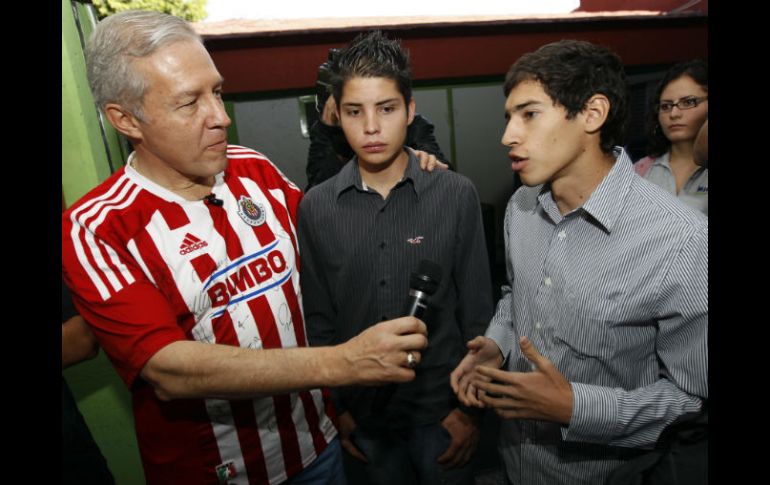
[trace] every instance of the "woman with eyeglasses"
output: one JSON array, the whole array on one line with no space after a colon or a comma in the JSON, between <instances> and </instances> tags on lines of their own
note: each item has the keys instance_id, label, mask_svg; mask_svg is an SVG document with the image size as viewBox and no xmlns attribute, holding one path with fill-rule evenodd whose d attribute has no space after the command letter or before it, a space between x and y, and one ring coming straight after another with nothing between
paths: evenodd
<instances>
[{"instance_id":1,"label":"woman with eyeglasses","mask_svg":"<svg viewBox=\"0 0 770 485\"><path fill-rule=\"evenodd\" d=\"M693 153L695 139L702 125L706 122L708 113L708 63L702 60L694 60L677 64L668 71L658 86L648 118L648 128L650 140L648 150L649 156L638 161L634 166L637 173L675 195L684 203L708 215L708 169L696 164Z\"/></svg>"}]
</instances>

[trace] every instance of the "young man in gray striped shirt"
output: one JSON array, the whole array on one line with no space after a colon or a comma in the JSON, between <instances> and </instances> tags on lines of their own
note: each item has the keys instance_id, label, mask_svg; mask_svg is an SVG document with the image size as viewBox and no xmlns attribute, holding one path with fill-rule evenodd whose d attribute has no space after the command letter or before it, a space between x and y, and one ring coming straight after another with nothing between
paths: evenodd
<instances>
[{"instance_id":1,"label":"young man in gray striped shirt","mask_svg":"<svg viewBox=\"0 0 770 485\"><path fill-rule=\"evenodd\" d=\"M407 54L398 43L376 32L360 36L340 53L332 70L339 75L333 81L338 119L355 156L337 175L308 191L300 206L298 218L303 302L310 345L320 345L352 338L384 315L402 315L409 288L409 276L423 259L434 261L442 268L443 278L423 318L428 326L429 340L412 383L397 388L391 396L373 387L352 387L335 391L342 445L349 454L348 470L361 469L370 484L473 484L470 462L478 441L477 409L462 409L449 384L449 374L464 356L464 341L482 334L494 310L478 195L469 179L448 170L422 171L413 152L404 147L407 127L414 117L415 103L412 97Z\"/></svg>"},{"instance_id":2,"label":"young man in gray striped shirt","mask_svg":"<svg viewBox=\"0 0 770 485\"><path fill-rule=\"evenodd\" d=\"M494 408L503 419L500 447L509 483L540 484L603 484L615 469L653 447L666 426L699 412L708 395L707 321L708 219L634 173L629 157L620 147L627 115L625 76L620 59L609 50L586 42L563 41L549 44L521 57L509 71L504 85L507 124L501 142L510 149L511 166L525 184L511 199L504 217L508 282L485 336L468 342L470 351L451 375L452 386L463 404Z\"/></svg>"}]
</instances>

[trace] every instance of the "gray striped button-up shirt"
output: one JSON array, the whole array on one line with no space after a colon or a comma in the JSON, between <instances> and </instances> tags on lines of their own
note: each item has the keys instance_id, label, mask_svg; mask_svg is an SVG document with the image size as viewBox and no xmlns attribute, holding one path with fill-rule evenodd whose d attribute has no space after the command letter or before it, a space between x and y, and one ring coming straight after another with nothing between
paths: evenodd
<instances>
[{"instance_id":1,"label":"gray striped button-up shirt","mask_svg":"<svg viewBox=\"0 0 770 485\"><path fill-rule=\"evenodd\" d=\"M663 429L684 414L698 411L708 394L707 372L708 272L708 218L676 201L674 197L636 174L626 153L616 148L616 163L583 206L562 217L547 186L521 187L508 202L504 228L508 282L486 335L495 340L506 358L507 371L530 371L530 366L518 348L518 337L523 335L570 380L574 396L572 417L568 426L532 420L505 420L501 432L501 449L510 481L525 484L601 484L615 467L654 445Z\"/></svg>"}]
</instances>

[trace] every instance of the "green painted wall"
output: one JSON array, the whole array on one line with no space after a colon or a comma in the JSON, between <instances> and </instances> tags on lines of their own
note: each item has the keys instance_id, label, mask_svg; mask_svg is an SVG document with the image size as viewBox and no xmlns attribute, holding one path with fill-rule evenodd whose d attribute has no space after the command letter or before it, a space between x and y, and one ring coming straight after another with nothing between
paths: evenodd
<instances>
[{"instance_id":1,"label":"green painted wall","mask_svg":"<svg viewBox=\"0 0 770 485\"><path fill-rule=\"evenodd\" d=\"M137 485L144 484L145 480L137 445L131 408L131 396L122 380L117 375L105 353L101 351L95 359L80 363L64 371L63 374L75 397L78 407L83 415L96 442L100 448L118 485Z\"/></svg>"},{"instance_id":2,"label":"green painted wall","mask_svg":"<svg viewBox=\"0 0 770 485\"><path fill-rule=\"evenodd\" d=\"M66 206L70 205L89 190L108 177L114 169L120 168L123 164L123 153L118 136L108 123L103 129L99 122L99 116L87 83L84 56L72 6L74 4L84 30L83 34L87 37L91 30L89 23L88 7L78 2L62 1L62 189Z\"/></svg>"},{"instance_id":3,"label":"green painted wall","mask_svg":"<svg viewBox=\"0 0 770 485\"><path fill-rule=\"evenodd\" d=\"M227 139L229 144L239 144L238 132L236 124L235 110L235 106L233 101L229 101L225 100L224 105L226 111L232 122L227 131Z\"/></svg>"},{"instance_id":4,"label":"green painted wall","mask_svg":"<svg viewBox=\"0 0 770 485\"><path fill-rule=\"evenodd\" d=\"M107 125L103 133L99 124L98 115L86 79L84 58L72 3L68 0L62 0L62 190L66 206L70 205L89 190L108 177L113 170L123 166L123 150L113 129ZM139 485L145 482L135 436L130 394L104 354L100 352L97 358L74 366L62 372L90 429L119 485ZM75 1L75 8L84 28L84 36L90 35L88 7Z\"/></svg>"}]
</instances>

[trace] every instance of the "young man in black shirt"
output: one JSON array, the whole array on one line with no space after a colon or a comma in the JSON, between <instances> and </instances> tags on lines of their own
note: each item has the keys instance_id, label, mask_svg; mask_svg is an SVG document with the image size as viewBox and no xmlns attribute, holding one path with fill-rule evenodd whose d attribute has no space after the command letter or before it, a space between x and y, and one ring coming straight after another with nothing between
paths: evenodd
<instances>
[{"instance_id":1,"label":"young man in black shirt","mask_svg":"<svg viewBox=\"0 0 770 485\"><path fill-rule=\"evenodd\" d=\"M404 146L407 129L415 114L407 54L398 43L376 31L356 38L335 60L333 84L338 120L356 157L335 176L308 192L300 205L298 221L301 262L301 278L306 324L311 345L324 345L349 339L386 316L401 315L409 289L409 275L422 260L432 260L442 268L443 278L423 319L429 330L429 346L422 354L414 382L398 386L392 395L372 387L350 387L334 391L344 449L363 464L369 483L471 484L473 479L469 463L479 439L478 415L461 407L449 386L449 374L463 356L466 339L482 333L493 312L490 277L478 196L470 180L449 170L422 171L414 153Z\"/></svg>"},{"instance_id":2,"label":"young man in black shirt","mask_svg":"<svg viewBox=\"0 0 770 485\"><path fill-rule=\"evenodd\" d=\"M346 139L337 116L337 107L332 92L331 80L337 74L333 71L334 63L341 49L329 49L329 60L320 65L316 82L316 107L319 117L309 129L310 141L306 171L308 179L308 184L305 191L336 175L341 169L355 154ZM405 145L413 149L419 157L431 166L435 163L454 169L450 161L442 152L434 135L434 126L427 118L416 113L407 128Z\"/></svg>"}]
</instances>

